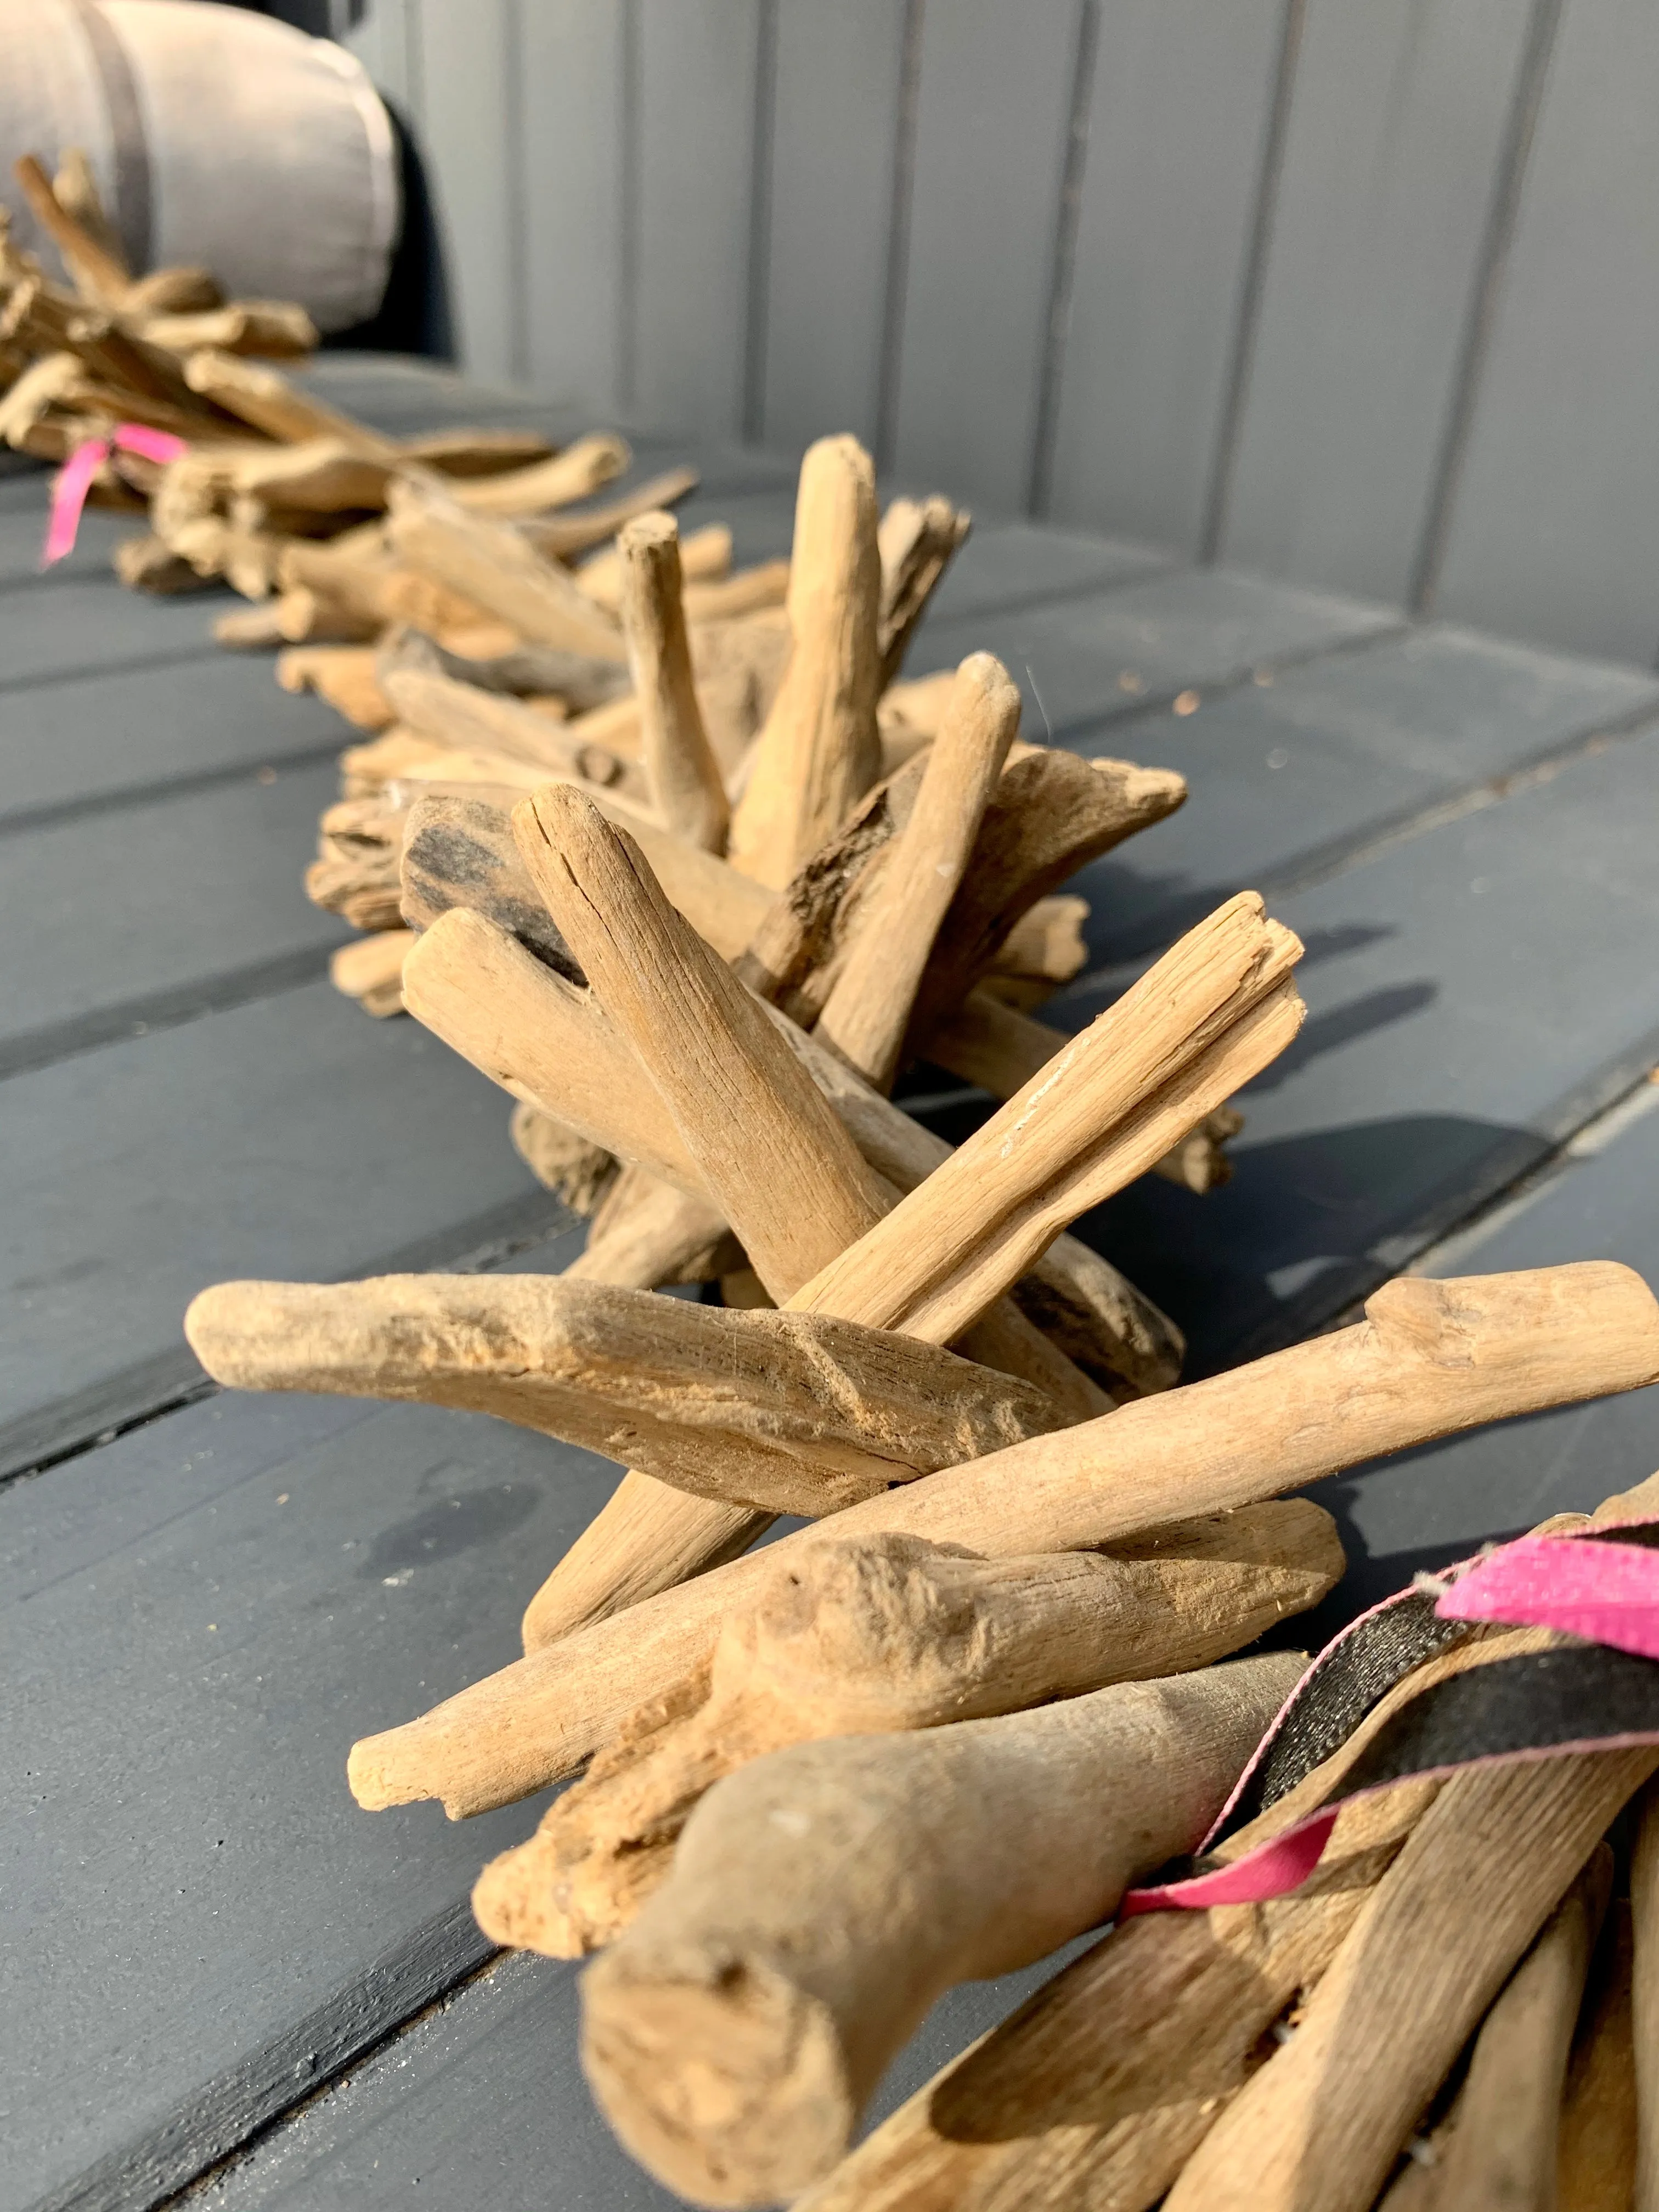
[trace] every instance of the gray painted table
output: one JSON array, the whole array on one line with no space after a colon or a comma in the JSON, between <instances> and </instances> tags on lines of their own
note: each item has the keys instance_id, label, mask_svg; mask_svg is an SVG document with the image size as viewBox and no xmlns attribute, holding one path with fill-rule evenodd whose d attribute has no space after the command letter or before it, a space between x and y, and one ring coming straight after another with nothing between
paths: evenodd
<instances>
[{"instance_id":1,"label":"gray painted table","mask_svg":"<svg viewBox=\"0 0 1659 2212\"><path fill-rule=\"evenodd\" d=\"M345 1748L513 1656L521 1605L615 1480L609 1465L503 1425L425 1409L214 1393L181 1343L179 1316L194 1290L225 1274L347 1275L399 1265L557 1268L577 1248L574 1228L511 1153L501 1097L410 1023L369 1023L322 980L338 929L297 888L343 730L319 702L279 694L265 663L212 648L210 597L153 605L114 586L100 518L66 572L35 574L42 482L0 479L0 909L14 951L0 989L0 1157L9 1193L0 1365L0 1734L13 1786L0 1825L0 1878L11 1936L0 1960L0 2205L150 2207L197 2181L210 2205L439 2203L619 2208L667 2202L610 2142L575 2069L574 1970L524 1958L492 1961L463 1904L478 1863L532 1824L533 1805L454 1828L430 1805L364 1816L344 1790ZM1179 768L1193 784L1188 807L1090 872L1091 966L1048 1010L1063 1024L1086 1021L1173 935L1232 890L1255 884L1305 938L1309 1024L1249 1094L1233 1183L1203 1200L1148 1181L1081 1225L1188 1328L1200 1373L1318 1328L1402 1264L1444 1273L1610 1255L1659 1279L1659 683L1642 670L1559 657L1236 573L1182 568L1147 546L1006 523L975 534L921 632L912 674L983 645L1003 653L1056 743ZM1324 1486L1353 1565L1313 1632L1477 1541L1626 1486L1659 1466L1659 1402L1644 1396L1543 1418L1367 1468ZM386 426L567 417L405 364L328 360L319 382ZM793 496L787 458L713 455L685 520L728 519L744 561L787 548ZM887 2106L1001 2013L1047 1969L952 1994L894 2067ZM923 1069L908 1087L941 1129L965 1130L985 1103ZM641 445L642 472L679 457L660 440Z\"/></svg>"}]
</instances>

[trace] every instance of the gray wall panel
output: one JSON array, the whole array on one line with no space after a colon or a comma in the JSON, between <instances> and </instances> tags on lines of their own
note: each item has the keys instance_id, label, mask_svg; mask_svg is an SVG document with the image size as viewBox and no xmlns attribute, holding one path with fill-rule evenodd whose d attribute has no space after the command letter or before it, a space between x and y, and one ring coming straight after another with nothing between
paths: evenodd
<instances>
[{"instance_id":1,"label":"gray wall panel","mask_svg":"<svg viewBox=\"0 0 1659 2212\"><path fill-rule=\"evenodd\" d=\"M1524 0L1311 0L1298 58L1285 154L1222 549L1224 557L1304 580L1402 602L1407 592L1429 503L1531 5Z\"/></svg>"},{"instance_id":2,"label":"gray wall panel","mask_svg":"<svg viewBox=\"0 0 1659 2212\"><path fill-rule=\"evenodd\" d=\"M1284 0L1118 0L1104 12L1095 74L1048 511L1054 518L1142 534L1193 554L1199 547L1231 351L1280 40Z\"/></svg>"},{"instance_id":3,"label":"gray wall panel","mask_svg":"<svg viewBox=\"0 0 1659 2212\"><path fill-rule=\"evenodd\" d=\"M641 0L639 89L639 221L635 395L641 416L721 437L736 436L742 428L745 351L750 296L750 217L759 0Z\"/></svg>"},{"instance_id":4,"label":"gray wall panel","mask_svg":"<svg viewBox=\"0 0 1659 2212\"><path fill-rule=\"evenodd\" d=\"M762 424L768 441L795 444L832 431L851 430L870 445L876 440L905 13L903 0L847 0L828 9L818 0L782 0L778 11L777 59L767 270Z\"/></svg>"},{"instance_id":5,"label":"gray wall panel","mask_svg":"<svg viewBox=\"0 0 1659 2212\"><path fill-rule=\"evenodd\" d=\"M524 169L524 323L529 379L538 388L607 410L617 398L622 306L623 179L624 17L616 0L533 0L522 17L522 71L518 87Z\"/></svg>"},{"instance_id":6,"label":"gray wall panel","mask_svg":"<svg viewBox=\"0 0 1659 2212\"><path fill-rule=\"evenodd\" d=\"M902 327L895 459L897 469L1002 513L1024 512L1030 482L1062 167L1078 45L1078 0L1030 0L1017 9L987 0L950 0L924 15L907 295Z\"/></svg>"},{"instance_id":7,"label":"gray wall panel","mask_svg":"<svg viewBox=\"0 0 1659 2212\"><path fill-rule=\"evenodd\" d=\"M519 0L420 0L417 28L421 55L420 131L441 230L447 245L450 292L463 365L483 376L522 377L525 374L520 217L515 88Z\"/></svg>"},{"instance_id":8,"label":"gray wall panel","mask_svg":"<svg viewBox=\"0 0 1659 2212\"><path fill-rule=\"evenodd\" d=\"M1659 82L1659 13L1644 0L1576 0L1566 9L1520 203L1515 242L1451 529L1437 606L1443 614L1583 650L1651 663L1659 637L1659 433L1651 367L1659 347L1659 144L1654 126L1654 88Z\"/></svg>"}]
</instances>

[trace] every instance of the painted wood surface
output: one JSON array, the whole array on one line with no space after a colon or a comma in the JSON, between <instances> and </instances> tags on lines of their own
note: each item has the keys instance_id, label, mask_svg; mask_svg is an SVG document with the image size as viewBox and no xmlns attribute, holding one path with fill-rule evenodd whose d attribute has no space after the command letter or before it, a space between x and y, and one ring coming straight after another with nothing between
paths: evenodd
<instances>
[{"instance_id":1,"label":"painted wood surface","mask_svg":"<svg viewBox=\"0 0 1659 2212\"><path fill-rule=\"evenodd\" d=\"M1644 368L1656 344L1652 142L1644 105L1659 31L1640 0L1034 0L1018 9L951 0L374 0L350 42L413 121L432 169L469 368L556 392L591 412L786 447L852 428L889 463L994 514L1048 518L1646 666L1659 650L1659 439Z\"/></svg>"}]
</instances>

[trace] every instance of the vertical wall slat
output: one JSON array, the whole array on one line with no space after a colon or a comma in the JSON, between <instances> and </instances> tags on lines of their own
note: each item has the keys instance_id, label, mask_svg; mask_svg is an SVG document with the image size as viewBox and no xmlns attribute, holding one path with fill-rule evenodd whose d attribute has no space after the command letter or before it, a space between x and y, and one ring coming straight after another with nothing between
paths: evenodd
<instances>
[{"instance_id":1,"label":"vertical wall slat","mask_svg":"<svg viewBox=\"0 0 1659 2212\"><path fill-rule=\"evenodd\" d=\"M750 198L754 164L755 77L760 39L758 0L644 0L641 20L636 392L641 419L733 440L741 431L750 287Z\"/></svg>"},{"instance_id":2,"label":"vertical wall slat","mask_svg":"<svg viewBox=\"0 0 1659 2212\"><path fill-rule=\"evenodd\" d=\"M1498 168L1530 26L1530 0L1309 0L1249 385L1219 550L1224 558L1304 581L1393 601L1407 599L1443 447Z\"/></svg>"},{"instance_id":3,"label":"vertical wall slat","mask_svg":"<svg viewBox=\"0 0 1659 2212\"><path fill-rule=\"evenodd\" d=\"M446 252L462 365L474 374L507 380L521 372L520 275L514 258L520 228L514 196L522 188L510 159L518 135L506 122L517 92L513 70L514 40L507 11L518 0L419 0L422 88L421 134Z\"/></svg>"},{"instance_id":4,"label":"vertical wall slat","mask_svg":"<svg viewBox=\"0 0 1659 2212\"><path fill-rule=\"evenodd\" d=\"M1079 0L1025 0L1017 8L993 0L941 0L924 14L907 291L901 327L894 463L900 473L995 511L1022 512L1027 497L1042 386L1047 317L1078 40Z\"/></svg>"},{"instance_id":5,"label":"vertical wall slat","mask_svg":"<svg viewBox=\"0 0 1659 2212\"><path fill-rule=\"evenodd\" d=\"M524 155L525 325L530 380L538 391L606 410L617 406L623 210L623 15L617 0L532 0L523 13L523 73L520 88Z\"/></svg>"},{"instance_id":6,"label":"vertical wall slat","mask_svg":"<svg viewBox=\"0 0 1659 2212\"><path fill-rule=\"evenodd\" d=\"M1579 650L1650 664L1659 641L1659 179L1653 90L1659 82L1659 13L1648 0L1573 0L1565 11L1518 208L1518 219L1434 604L1440 614Z\"/></svg>"},{"instance_id":7,"label":"vertical wall slat","mask_svg":"<svg viewBox=\"0 0 1659 2212\"><path fill-rule=\"evenodd\" d=\"M763 435L771 443L793 446L828 432L850 429L870 445L877 434L886 270L905 14L903 0L779 0L765 341Z\"/></svg>"},{"instance_id":8,"label":"vertical wall slat","mask_svg":"<svg viewBox=\"0 0 1659 2212\"><path fill-rule=\"evenodd\" d=\"M1280 40L1283 0L1115 0L1103 13L1092 98L1048 508L1049 516L1197 550L1231 354Z\"/></svg>"}]
</instances>

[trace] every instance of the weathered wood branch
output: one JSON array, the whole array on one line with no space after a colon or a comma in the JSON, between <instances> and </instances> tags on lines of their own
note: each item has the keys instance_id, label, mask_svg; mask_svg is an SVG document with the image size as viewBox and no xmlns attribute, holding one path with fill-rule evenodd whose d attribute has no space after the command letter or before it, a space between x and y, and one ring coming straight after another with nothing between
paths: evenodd
<instances>
[{"instance_id":1,"label":"weathered wood branch","mask_svg":"<svg viewBox=\"0 0 1659 2212\"><path fill-rule=\"evenodd\" d=\"M702 1670L632 1717L583 1779L550 1807L535 1838L491 1863L474 1895L481 1923L495 1939L561 1956L581 1955L612 1940L666 1875L678 1836L702 1793L738 1765L795 1742L852 1734L888 1733L1017 1711L1119 1682L1188 1671L1228 1656L1284 1617L1317 1602L1341 1576L1345 1560L1330 1516L1305 1501L1285 1501L1176 1528L1137 1553L1041 1554L994 1561L898 1536L841 1541L830 1531L783 1568L722 1629L707 1682Z\"/></svg>"},{"instance_id":2,"label":"weathered wood branch","mask_svg":"<svg viewBox=\"0 0 1659 2212\"><path fill-rule=\"evenodd\" d=\"M627 655L621 631L580 589L568 572L548 559L509 524L462 507L436 484L404 481L391 488L388 511L391 543L401 558L413 568L510 623L527 641L620 663Z\"/></svg>"},{"instance_id":3,"label":"weathered wood branch","mask_svg":"<svg viewBox=\"0 0 1659 2212\"><path fill-rule=\"evenodd\" d=\"M908 1734L801 1745L756 1762L716 1785L686 1823L670 1880L583 1978L583 2067L598 2100L625 2145L661 2180L708 2204L755 2206L792 2196L833 2166L887 2063L944 1990L962 1980L1012 1971L1109 1917L1130 1880L1196 1842L1298 1672L1297 1655L1279 1653L1155 1682L1114 1686L1030 1712Z\"/></svg>"},{"instance_id":4,"label":"weathered wood branch","mask_svg":"<svg viewBox=\"0 0 1659 2212\"><path fill-rule=\"evenodd\" d=\"M1644 1749L1565 1757L1453 1776L1376 1890L1304 2010L1297 2030L1239 2094L1185 2167L1165 2201L1168 2212L1367 2212L1416 2120L1490 2003L1616 1813L1659 1764L1659 1753Z\"/></svg>"},{"instance_id":5,"label":"weathered wood branch","mask_svg":"<svg viewBox=\"0 0 1659 2212\"><path fill-rule=\"evenodd\" d=\"M185 1334L209 1372L228 1387L325 1393L425 1402L493 1415L611 1457L687 1491L769 1514L822 1515L1054 1426L1060 1416L1042 1392L933 1347L842 1321L763 1310L737 1312L567 1276L394 1276L341 1285L228 1282L200 1293L185 1315Z\"/></svg>"},{"instance_id":6,"label":"weathered wood branch","mask_svg":"<svg viewBox=\"0 0 1659 2212\"><path fill-rule=\"evenodd\" d=\"M752 772L732 824L732 854L737 866L763 882L780 886L837 828L882 770L876 704L881 685L878 623L881 580L872 465L855 439L822 439L807 451L800 472L787 604L793 645L783 681L758 738Z\"/></svg>"},{"instance_id":7,"label":"weathered wood branch","mask_svg":"<svg viewBox=\"0 0 1659 2212\"><path fill-rule=\"evenodd\" d=\"M725 787L704 728L693 679L683 602L678 526L672 515L659 511L638 517L626 525L617 539L621 568L620 615L641 716L644 775L647 789L670 829L699 849L722 852L730 819Z\"/></svg>"},{"instance_id":8,"label":"weathered wood branch","mask_svg":"<svg viewBox=\"0 0 1659 2212\"><path fill-rule=\"evenodd\" d=\"M890 848L878 887L861 907L858 926L816 1027L820 1038L883 1091L890 1088L918 988L941 924L969 866L987 805L1018 726L1020 696L1000 661L982 653L963 661L940 731L929 751L908 820Z\"/></svg>"},{"instance_id":9,"label":"weathered wood branch","mask_svg":"<svg viewBox=\"0 0 1659 2212\"><path fill-rule=\"evenodd\" d=\"M940 495L920 501L902 497L893 501L881 517L877 535L882 584L878 623L881 690L884 692L897 677L913 637L933 592L954 555L969 534L972 518Z\"/></svg>"},{"instance_id":10,"label":"weathered wood branch","mask_svg":"<svg viewBox=\"0 0 1659 2212\"><path fill-rule=\"evenodd\" d=\"M928 1478L849 1510L836 1531L849 1537L890 1528L964 1545L989 1556L1098 1547L1176 1520L1284 1494L1338 1470L1470 1427L1659 1380L1659 1305L1639 1277L1612 1262L1589 1264L1438 1282L1401 1278L1372 1296L1364 1322L1208 1380L1141 1400L1097 1419ZM761 1563L744 1558L521 1659L412 1723L356 1746L349 1771L360 1802L376 1806L435 1795L457 1815L504 1802L572 1771L607 1739L623 1714L695 1667L711 1651L720 1619L750 1591Z\"/></svg>"}]
</instances>

